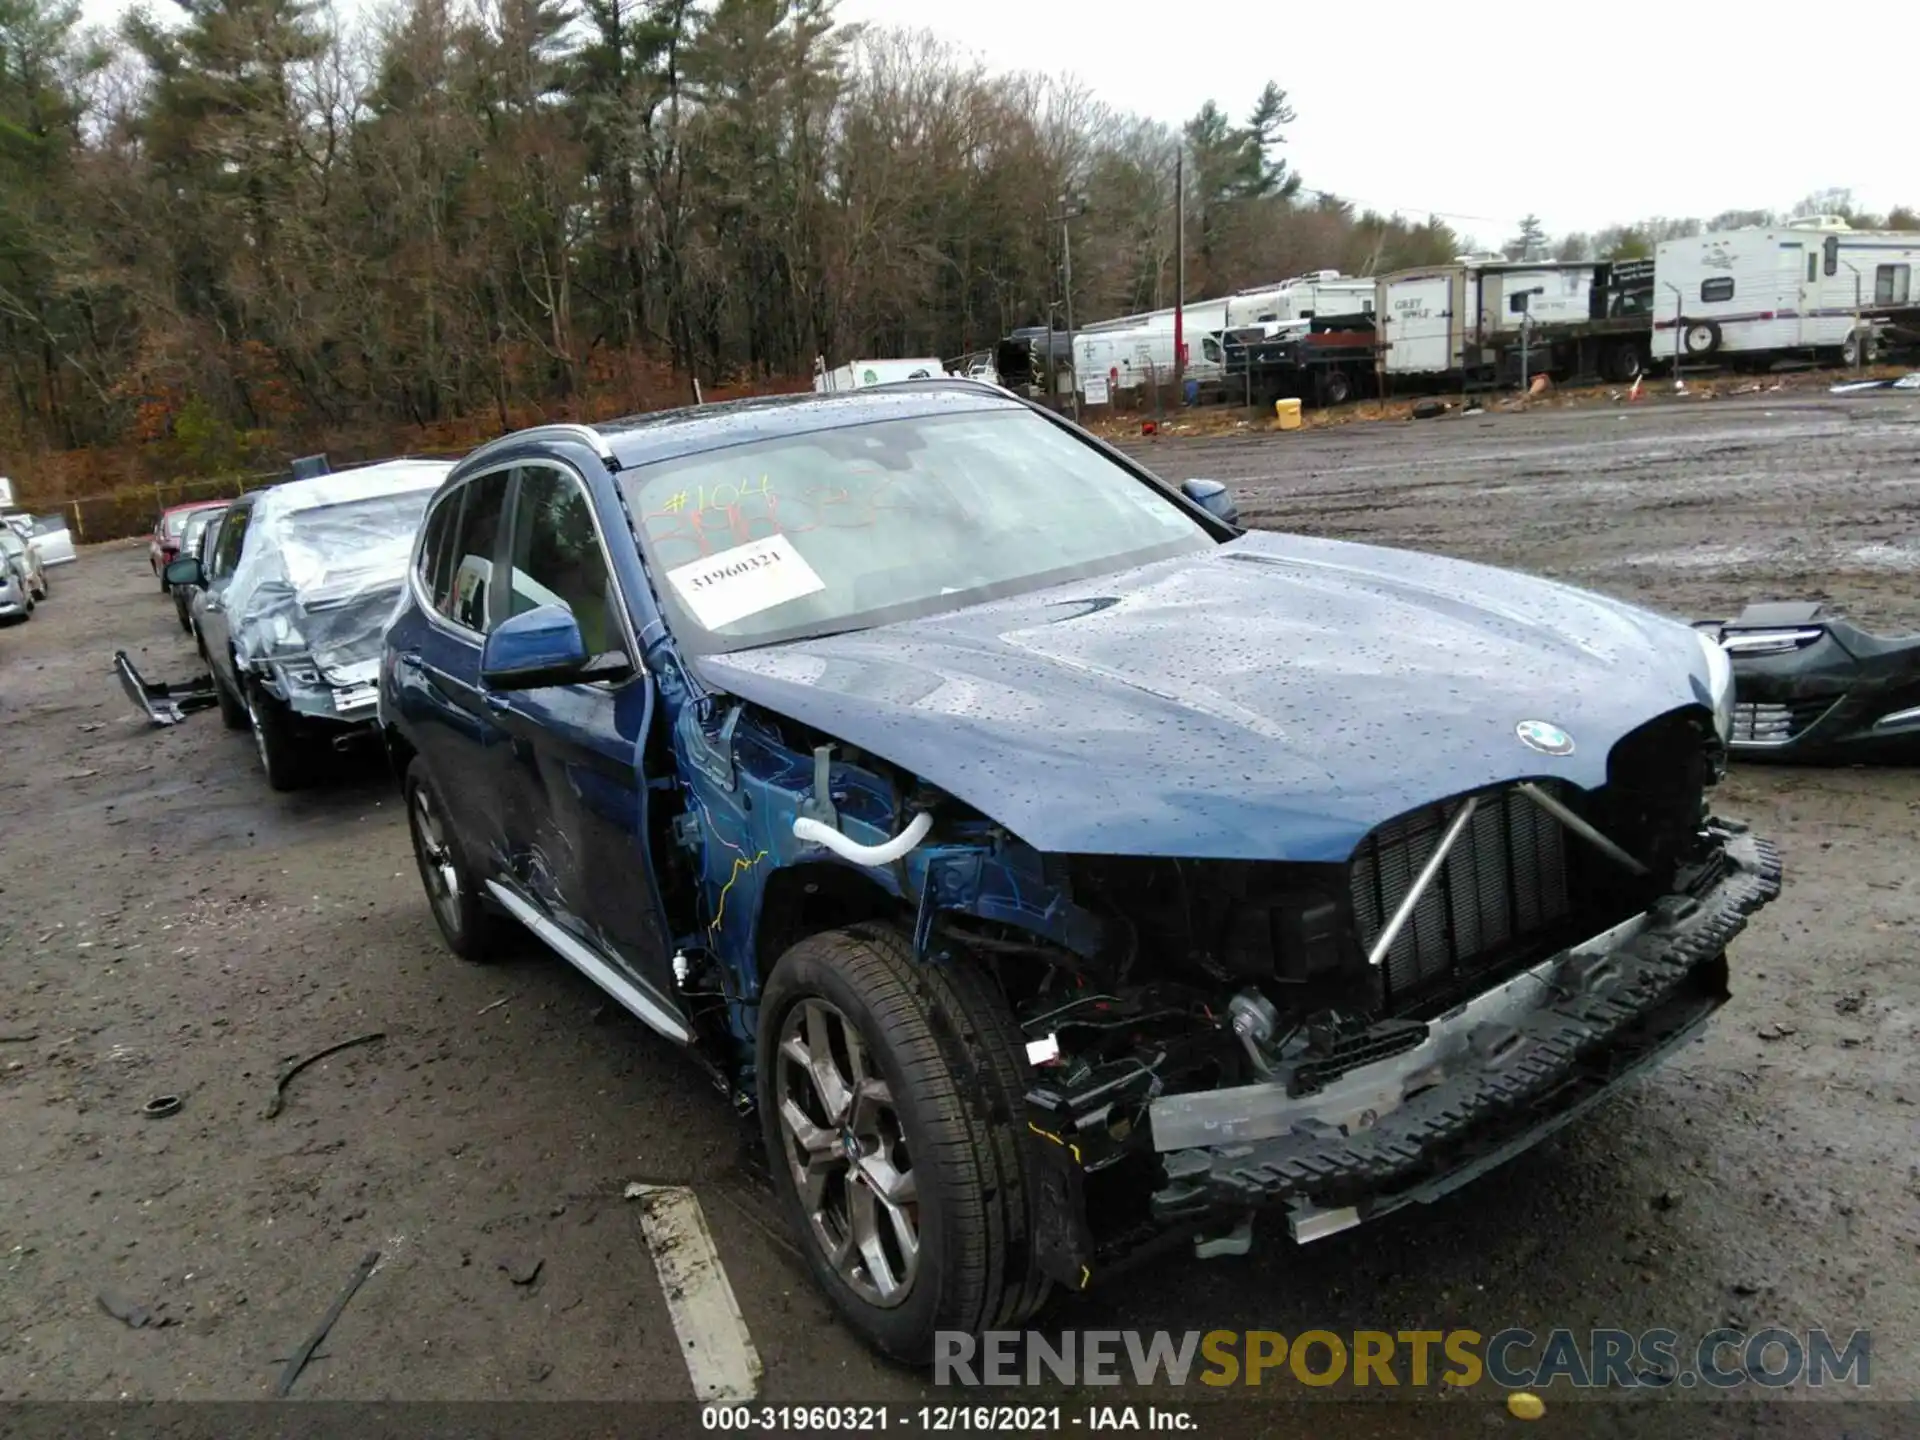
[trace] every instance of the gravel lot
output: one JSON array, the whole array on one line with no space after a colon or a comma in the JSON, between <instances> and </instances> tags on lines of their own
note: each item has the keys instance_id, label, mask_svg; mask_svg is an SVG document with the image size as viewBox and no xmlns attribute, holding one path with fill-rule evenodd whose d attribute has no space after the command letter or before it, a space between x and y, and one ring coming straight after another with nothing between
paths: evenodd
<instances>
[{"instance_id":1,"label":"gravel lot","mask_svg":"<svg viewBox=\"0 0 1920 1440\"><path fill-rule=\"evenodd\" d=\"M930 1393L922 1378L881 1367L832 1322L778 1230L750 1134L692 1065L539 951L481 970L445 955L421 897L399 808L379 764L343 764L334 786L288 798L267 791L246 740L208 711L167 732L137 724L109 669L120 646L152 677L185 678L197 664L137 545L116 544L55 573L52 603L0 638L0 1399L256 1399L368 1250L384 1258L297 1386L303 1398L686 1399L690 1386L626 1184L639 1179L695 1186L764 1364L771 1399L908 1400ZM1789 886L1735 950L1735 999L1704 1038L1584 1125L1441 1205L1299 1250L1272 1233L1244 1261L1159 1261L1124 1284L1056 1307L1049 1328L1553 1328L1871 1327L1875 1393L1920 1400L1919 966L1920 772L1739 770L1719 804L1780 842ZM1251 523L1437 550L1550 574L1687 616L1729 612L1750 598L1826 596L1873 624L1920 626L1920 402L1905 398L1763 405L1732 401L1474 417L1139 446L1162 474L1227 480ZM1324 1411L1319 1434L1432 1433L1435 1405ZM387 1037L306 1069L276 1119L263 1118L280 1067L315 1049L374 1030ZM1620 1415L1620 1433L1687 1432L1700 1405ZM134 1330L104 1312L102 1292L145 1304L159 1322ZM144 1119L141 1105L161 1093L184 1099L172 1119ZM1776 1433L1778 1409L1741 1420L1742 1433Z\"/></svg>"}]
</instances>

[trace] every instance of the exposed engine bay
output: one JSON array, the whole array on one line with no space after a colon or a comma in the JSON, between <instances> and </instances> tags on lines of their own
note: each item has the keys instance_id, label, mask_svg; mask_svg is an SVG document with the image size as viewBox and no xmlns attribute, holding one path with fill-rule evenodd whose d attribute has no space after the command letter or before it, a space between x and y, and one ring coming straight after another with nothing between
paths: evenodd
<instances>
[{"instance_id":1,"label":"exposed engine bay","mask_svg":"<svg viewBox=\"0 0 1920 1440\"><path fill-rule=\"evenodd\" d=\"M1325 1232L1336 1201L1352 1218L1456 1167L1440 1145L1401 1144L1402 1165L1308 1156L1303 1174L1260 1176L1260 1146L1351 1140L1430 1096L1478 1085L1509 1060L1508 1094L1481 1109L1547 1110L1581 1054L1640 1024L1603 1069L1662 1052L1725 1000L1724 942L1777 887L1779 866L1766 846L1709 821L1704 797L1725 759L1709 713L1693 706L1653 720L1614 746L1605 787L1589 793L1547 778L1521 779L1426 806L1379 826L1343 865L1043 854L940 791L804 728L736 701L682 709L675 730L686 808L668 823L678 846L685 1003L744 1106L759 976L794 935L814 926L883 918L908 927L927 964L960 954L996 977L1027 1044L1029 1131L1044 1163L1041 1263L1075 1287L1118 1259L1274 1202L1293 1206L1298 1239ZM1647 936L1705 918L1712 922L1667 954ZM1542 999L1581 994L1592 1014L1569 1021L1542 1009ZM1680 990L1688 995L1669 1025L1654 1012ZM1474 1113L1434 1138L1467 1139ZM1512 1124L1480 1138L1510 1144Z\"/></svg>"}]
</instances>

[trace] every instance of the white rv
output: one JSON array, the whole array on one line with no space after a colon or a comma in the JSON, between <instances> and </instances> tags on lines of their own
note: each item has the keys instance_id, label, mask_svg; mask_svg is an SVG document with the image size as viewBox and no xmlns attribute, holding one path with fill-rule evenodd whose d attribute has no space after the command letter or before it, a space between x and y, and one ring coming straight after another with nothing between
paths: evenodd
<instances>
[{"instance_id":1,"label":"white rv","mask_svg":"<svg viewBox=\"0 0 1920 1440\"><path fill-rule=\"evenodd\" d=\"M1758 361L1794 351L1854 361L1856 313L1868 312L1862 327L1870 350L1874 315L1920 304L1920 233L1854 231L1841 217L1807 217L1788 226L1747 228L1664 241L1655 249L1654 355L1702 362L1714 357Z\"/></svg>"},{"instance_id":2,"label":"white rv","mask_svg":"<svg viewBox=\"0 0 1920 1440\"><path fill-rule=\"evenodd\" d=\"M1415 379L1457 377L1485 381L1518 378L1504 374L1525 344L1527 372L1597 373L1617 382L1633 378L1646 357L1648 327L1645 262L1627 283L1633 262L1507 262L1464 257L1455 262L1383 275L1375 283L1383 369L1389 377Z\"/></svg>"},{"instance_id":3,"label":"white rv","mask_svg":"<svg viewBox=\"0 0 1920 1440\"><path fill-rule=\"evenodd\" d=\"M948 372L939 358L917 359L871 359L857 360L831 370L826 369L822 358L816 361L813 389L818 393L838 393L882 384L944 376Z\"/></svg>"},{"instance_id":4,"label":"white rv","mask_svg":"<svg viewBox=\"0 0 1920 1440\"><path fill-rule=\"evenodd\" d=\"M1174 308L1098 321L1079 329L1075 352L1077 373L1088 373L1081 366L1081 342L1091 342L1086 355L1100 358L1095 373L1119 371L1109 383L1128 390L1142 383L1150 365L1170 381L1174 363ZM1183 307L1182 336L1188 353L1183 377L1205 383L1219 381L1221 374L1217 344L1203 354L1204 340L1224 327L1228 302L1225 298L1191 303Z\"/></svg>"},{"instance_id":5,"label":"white rv","mask_svg":"<svg viewBox=\"0 0 1920 1440\"><path fill-rule=\"evenodd\" d=\"M1222 329L1237 329L1260 325L1288 325L1315 318L1370 313L1377 301L1373 279L1343 276L1336 270L1324 270L1286 280L1277 285L1239 292L1228 298Z\"/></svg>"}]
</instances>

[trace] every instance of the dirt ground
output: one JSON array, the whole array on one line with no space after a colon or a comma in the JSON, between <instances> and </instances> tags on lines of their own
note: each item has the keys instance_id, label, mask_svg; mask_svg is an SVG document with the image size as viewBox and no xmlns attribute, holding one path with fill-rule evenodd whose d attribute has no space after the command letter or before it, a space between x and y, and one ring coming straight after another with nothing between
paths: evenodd
<instances>
[{"instance_id":1,"label":"dirt ground","mask_svg":"<svg viewBox=\"0 0 1920 1440\"><path fill-rule=\"evenodd\" d=\"M443 952L421 895L398 806L378 763L344 764L333 786L286 798L266 790L247 740L208 711L167 732L137 723L109 668L121 646L152 676L187 677L198 667L138 547L121 543L55 572L52 603L0 640L0 1399L260 1399L366 1251L383 1258L295 1389L309 1399L660 1399L692 1393L634 1208L619 1197L634 1179L689 1184L698 1192L765 1369L770 1400L919 1401L931 1386L873 1361L831 1318L778 1229L747 1131L695 1068L534 947L499 967L465 967ZM1698 1042L1577 1128L1441 1204L1299 1249L1271 1231L1241 1260L1168 1259L1049 1312L1048 1328L1231 1329L1533 1327L1872 1329L1875 1394L1920 1399L1920 998L1919 771L1735 771L1718 804L1780 842L1789 888L1737 944L1734 1000ZM1876 624L1920 626L1920 398L1902 397L1495 415L1137 446L1164 475L1227 480L1251 523L1436 550L1542 572L1688 616L1729 612L1749 598L1823 596ZM1322 1413L1319 1434L1429 1433L1430 1404ZM376 1030L386 1036L300 1073L278 1118L264 1116L280 1068L312 1050ZM155 1322L135 1329L107 1313L99 1297L146 1306ZM1691 1434L1701 1407L1665 1404L1659 1429ZM149 1120L140 1107L165 1093L182 1097L178 1115ZM1616 1433L1652 1433L1638 1404ZM1739 1433L1776 1433L1756 1412Z\"/></svg>"}]
</instances>

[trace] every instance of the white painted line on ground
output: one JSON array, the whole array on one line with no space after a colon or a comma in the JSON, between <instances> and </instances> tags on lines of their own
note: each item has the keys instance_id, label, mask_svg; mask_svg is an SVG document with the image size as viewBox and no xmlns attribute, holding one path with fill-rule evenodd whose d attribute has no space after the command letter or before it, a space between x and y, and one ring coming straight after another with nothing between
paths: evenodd
<instances>
[{"instance_id":1,"label":"white painted line on ground","mask_svg":"<svg viewBox=\"0 0 1920 1440\"><path fill-rule=\"evenodd\" d=\"M752 1400L764 1372L695 1192L687 1187L634 1184L626 1186L625 1197L640 1200L644 1233L696 1396L700 1401L740 1403Z\"/></svg>"}]
</instances>

